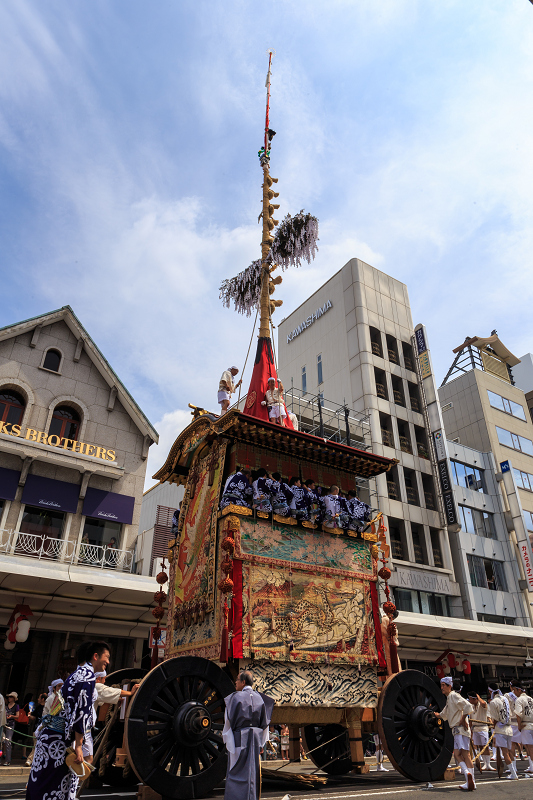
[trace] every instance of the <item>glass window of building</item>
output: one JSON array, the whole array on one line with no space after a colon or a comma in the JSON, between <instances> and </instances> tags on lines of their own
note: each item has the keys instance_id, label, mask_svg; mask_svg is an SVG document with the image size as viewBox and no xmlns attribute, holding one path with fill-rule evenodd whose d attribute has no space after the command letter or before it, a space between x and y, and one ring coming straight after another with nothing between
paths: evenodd
<instances>
[{"instance_id":1,"label":"glass window of building","mask_svg":"<svg viewBox=\"0 0 533 800\"><path fill-rule=\"evenodd\" d=\"M302 366L302 370L301 374L302 378L302 392L305 394L307 391L307 381L306 370L306 366Z\"/></svg>"},{"instance_id":2,"label":"glass window of building","mask_svg":"<svg viewBox=\"0 0 533 800\"><path fill-rule=\"evenodd\" d=\"M478 612L477 616L479 621L484 621L484 622L500 624L515 625L515 619L496 615L488 614L479 614Z\"/></svg>"},{"instance_id":3,"label":"glass window of building","mask_svg":"<svg viewBox=\"0 0 533 800\"><path fill-rule=\"evenodd\" d=\"M404 532L403 521L397 520L389 519L389 526L391 545L391 551L392 557L401 560L407 560L407 549L404 540Z\"/></svg>"},{"instance_id":4,"label":"glass window of building","mask_svg":"<svg viewBox=\"0 0 533 800\"><path fill-rule=\"evenodd\" d=\"M401 589L393 589L395 603L399 611L403 611L441 616L450 616L448 598L444 595L413 590Z\"/></svg>"},{"instance_id":5,"label":"glass window of building","mask_svg":"<svg viewBox=\"0 0 533 800\"><path fill-rule=\"evenodd\" d=\"M486 538L497 538L495 531L492 514L465 506L459 505L459 519L463 531L476 535L482 536Z\"/></svg>"},{"instance_id":6,"label":"glass window of building","mask_svg":"<svg viewBox=\"0 0 533 800\"><path fill-rule=\"evenodd\" d=\"M502 562L484 558L470 554L467 554L467 560L472 586L482 588L486 588L497 591L507 591L507 585Z\"/></svg>"},{"instance_id":7,"label":"glass window of building","mask_svg":"<svg viewBox=\"0 0 533 800\"><path fill-rule=\"evenodd\" d=\"M57 350L53 349L49 349L46 354L43 364L43 368L51 371L58 372L60 367L61 359L61 353Z\"/></svg>"},{"instance_id":8,"label":"glass window of building","mask_svg":"<svg viewBox=\"0 0 533 800\"><path fill-rule=\"evenodd\" d=\"M106 520L86 517L84 525L82 539L82 544L119 549L120 546L122 523Z\"/></svg>"},{"instance_id":9,"label":"glass window of building","mask_svg":"<svg viewBox=\"0 0 533 800\"><path fill-rule=\"evenodd\" d=\"M530 440L524 437L501 428L500 427L496 427L499 442L501 444L529 455L533 455L533 442Z\"/></svg>"},{"instance_id":10,"label":"glass window of building","mask_svg":"<svg viewBox=\"0 0 533 800\"><path fill-rule=\"evenodd\" d=\"M444 568L444 564L440 542L440 535L439 531L435 529L431 529L430 534L432 547L434 566L440 568Z\"/></svg>"},{"instance_id":11,"label":"glass window of building","mask_svg":"<svg viewBox=\"0 0 533 800\"><path fill-rule=\"evenodd\" d=\"M318 385L322 384L323 382L323 373L322 356L320 353L317 357L317 369Z\"/></svg>"},{"instance_id":12,"label":"glass window of building","mask_svg":"<svg viewBox=\"0 0 533 800\"><path fill-rule=\"evenodd\" d=\"M523 511L524 515L526 527L528 531L533 532L533 512L529 511Z\"/></svg>"},{"instance_id":13,"label":"glass window of building","mask_svg":"<svg viewBox=\"0 0 533 800\"><path fill-rule=\"evenodd\" d=\"M76 441L78 438L80 423L80 418L77 412L72 408L65 406L59 406L54 410L48 433L49 436L55 435L62 439L64 438Z\"/></svg>"},{"instance_id":14,"label":"glass window of building","mask_svg":"<svg viewBox=\"0 0 533 800\"><path fill-rule=\"evenodd\" d=\"M413 544L415 561L417 563L424 564L428 563L426 552L425 539L423 529L420 528L413 523L412 522L411 527Z\"/></svg>"},{"instance_id":15,"label":"glass window of building","mask_svg":"<svg viewBox=\"0 0 533 800\"><path fill-rule=\"evenodd\" d=\"M501 396L493 392L488 390L489 401L491 406L526 421L526 417L524 409L522 405Z\"/></svg>"},{"instance_id":16,"label":"glass window of building","mask_svg":"<svg viewBox=\"0 0 533 800\"><path fill-rule=\"evenodd\" d=\"M513 468L513 472L517 486L528 491L533 491L533 475L531 474L515 468Z\"/></svg>"},{"instance_id":17,"label":"glass window of building","mask_svg":"<svg viewBox=\"0 0 533 800\"><path fill-rule=\"evenodd\" d=\"M22 420L25 406L25 402L21 395L11 390L7 390L0 393L0 421L11 424L20 425Z\"/></svg>"},{"instance_id":18,"label":"glass window of building","mask_svg":"<svg viewBox=\"0 0 533 800\"><path fill-rule=\"evenodd\" d=\"M37 507L33 507L26 505L24 510L20 527L20 533L31 534L37 537L44 537L60 539L62 535L65 517L65 513Z\"/></svg>"},{"instance_id":19,"label":"glass window of building","mask_svg":"<svg viewBox=\"0 0 533 800\"><path fill-rule=\"evenodd\" d=\"M457 485L483 493L484 489L483 470L480 470L475 467L453 460L451 460L452 472L452 478Z\"/></svg>"}]
</instances>

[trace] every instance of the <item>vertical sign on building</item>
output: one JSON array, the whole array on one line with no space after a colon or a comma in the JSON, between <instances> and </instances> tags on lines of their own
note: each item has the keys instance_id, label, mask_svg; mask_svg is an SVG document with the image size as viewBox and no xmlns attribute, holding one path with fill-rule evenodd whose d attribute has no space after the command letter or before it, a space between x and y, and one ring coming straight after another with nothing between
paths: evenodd
<instances>
[{"instance_id":1,"label":"vertical sign on building","mask_svg":"<svg viewBox=\"0 0 533 800\"><path fill-rule=\"evenodd\" d=\"M533 592L533 553L527 529L524 520L523 512L512 469L509 461L500 462L500 469L503 476L503 480L509 504L512 519L525 576L527 588L529 592Z\"/></svg>"}]
</instances>

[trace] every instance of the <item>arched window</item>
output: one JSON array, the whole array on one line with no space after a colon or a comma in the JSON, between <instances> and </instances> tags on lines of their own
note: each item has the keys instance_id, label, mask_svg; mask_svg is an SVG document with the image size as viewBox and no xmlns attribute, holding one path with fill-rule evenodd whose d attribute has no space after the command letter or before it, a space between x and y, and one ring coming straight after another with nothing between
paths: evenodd
<instances>
[{"instance_id":1,"label":"arched window","mask_svg":"<svg viewBox=\"0 0 533 800\"><path fill-rule=\"evenodd\" d=\"M0 393L0 421L3 422L19 425L21 423L25 406L25 401L21 395L11 390L5 390Z\"/></svg>"},{"instance_id":2,"label":"arched window","mask_svg":"<svg viewBox=\"0 0 533 800\"><path fill-rule=\"evenodd\" d=\"M64 438L72 440L77 440L80 426L80 415L73 409L66 406L58 406L54 410L48 433L49 436L54 435L58 436L60 439Z\"/></svg>"},{"instance_id":3,"label":"arched window","mask_svg":"<svg viewBox=\"0 0 533 800\"><path fill-rule=\"evenodd\" d=\"M46 354L43 364L43 368L56 372L58 372L61 361L61 353L57 350L53 349L49 349Z\"/></svg>"}]
</instances>

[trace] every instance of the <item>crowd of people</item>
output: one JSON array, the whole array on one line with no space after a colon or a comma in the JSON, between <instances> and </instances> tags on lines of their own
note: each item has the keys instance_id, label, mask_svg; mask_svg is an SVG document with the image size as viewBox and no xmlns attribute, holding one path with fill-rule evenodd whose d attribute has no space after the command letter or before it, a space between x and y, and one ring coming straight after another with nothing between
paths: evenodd
<instances>
[{"instance_id":1,"label":"crowd of people","mask_svg":"<svg viewBox=\"0 0 533 800\"><path fill-rule=\"evenodd\" d=\"M299 521L306 521L348 531L361 532L366 524L371 518L371 507L357 498L357 492L352 489L343 497L337 485L332 485L329 490L317 485L313 479L302 480L298 477L292 477L287 481L277 472L270 474L263 468L253 471L244 467L228 477L224 487L220 503L220 509L233 505L254 509L261 512L272 513L282 517L292 517Z\"/></svg>"},{"instance_id":2,"label":"crowd of people","mask_svg":"<svg viewBox=\"0 0 533 800\"><path fill-rule=\"evenodd\" d=\"M480 769L494 770L490 762L497 758L496 752L498 748L507 767L507 777L511 780L517 780L516 756L522 757L522 746L525 750L530 764L524 772L529 777L533 775L533 699L527 695L520 681L514 680L510 682L509 692L503 694L496 683L489 684L487 688L488 700L484 700L475 692L469 692L467 698L461 696L460 680L445 676L441 681L441 689L446 698L446 704L443 710L434 715L448 722L454 736L454 756L465 778L465 782L460 788L466 791L475 790L474 765L471 756L471 743L480 763ZM489 730L492 726L493 730L491 749Z\"/></svg>"}]
</instances>

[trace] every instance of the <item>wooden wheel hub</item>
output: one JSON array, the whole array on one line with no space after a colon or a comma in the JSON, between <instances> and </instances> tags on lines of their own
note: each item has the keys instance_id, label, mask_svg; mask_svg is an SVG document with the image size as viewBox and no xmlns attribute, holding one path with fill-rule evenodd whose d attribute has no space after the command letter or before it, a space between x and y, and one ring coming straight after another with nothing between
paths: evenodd
<instances>
[{"instance_id":1,"label":"wooden wheel hub","mask_svg":"<svg viewBox=\"0 0 533 800\"><path fill-rule=\"evenodd\" d=\"M203 704L195 701L189 701L179 708L174 717L173 723L173 727L176 739L186 746L194 746L208 737L211 730L211 717L208 711Z\"/></svg>"}]
</instances>

